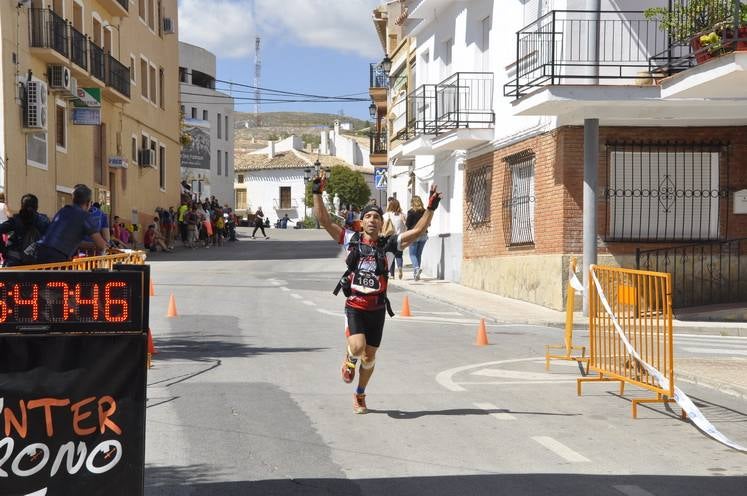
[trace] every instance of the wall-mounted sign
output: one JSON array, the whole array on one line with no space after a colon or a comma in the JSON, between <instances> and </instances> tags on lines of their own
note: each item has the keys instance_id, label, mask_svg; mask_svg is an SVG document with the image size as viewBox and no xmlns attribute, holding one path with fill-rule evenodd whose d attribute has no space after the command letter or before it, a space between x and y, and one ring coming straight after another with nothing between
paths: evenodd
<instances>
[{"instance_id":1,"label":"wall-mounted sign","mask_svg":"<svg viewBox=\"0 0 747 496\"><path fill-rule=\"evenodd\" d=\"M83 88L79 87L76 94L77 100L74 100L74 107L82 107L101 108L101 88Z\"/></svg>"},{"instance_id":2,"label":"wall-mounted sign","mask_svg":"<svg viewBox=\"0 0 747 496\"><path fill-rule=\"evenodd\" d=\"M124 157L118 156L113 156L108 158L108 164L110 168L119 168L124 169L128 168L128 161Z\"/></svg>"},{"instance_id":3,"label":"wall-mounted sign","mask_svg":"<svg viewBox=\"0 0 747 496\"><path fill-rule=\"evenodd\" d=\"M73 124L78 125L101 125L101 112L100 108L72 108L72 116Z\"/></svg>"},{"instance_id":4,"label":"wall-mounted sign","mask_svg":"<svg viewBox=\"0 0 747 496\"><path fill-rule=\"evenodd\" d=\"M743 189L735 192L734 195L734 214L747 214L747 189Z\"/></svg>"},{"instance_id":5,"label":"wall-mounted sign","mask_svg":"<svg viewBox=\"0 0 747 496\"><path fill-rule=\"evenodd\" d=\"M187 146L183 146L181 150L181 167L185 168L202 169L210 170L211 166L210 140L209 129L190 121L185 128L184 131L190 135L191 139L191 144Z\"/></svg>"},{"instance_id":6,"label":"wall-mounted sign","mask_svg":"<svg viewBox=\"0 0 747 496\"><path fill-rule=\"evenodd\" d=\"M375 173L374 177L375 183L375 188L378 190L387 190L387 168L375 168Z\"/></svg>"}]
</instances>

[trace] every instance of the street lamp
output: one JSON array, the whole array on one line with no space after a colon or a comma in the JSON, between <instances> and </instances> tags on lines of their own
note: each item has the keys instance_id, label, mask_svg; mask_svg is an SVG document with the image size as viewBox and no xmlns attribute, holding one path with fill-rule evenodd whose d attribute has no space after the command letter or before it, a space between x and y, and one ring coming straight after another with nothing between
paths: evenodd
<instances>
[{"instance_id":1,"label":"street lamp","mask_svg":"<svg viewBox=\"0 0 747 496\"><path fill-rule=\"evenodd\" d=\"M317 159L314 163L315 177L319 177L320 175L321 167L321 163L318 157ZM317 229L320 229L320 224L318 218L316 218Z\"/></svg>"},{"instance_id":2,"label":"street lamp","mask_svg":"<svg viewBox=\"0 0 747 496\"><path fill-rule=\"evenodd\" d=\"M369 107L369 113L371 118L374 119L376 118L377 114L377 108L375 104L375 103L372 102Z\"/></svg>"},{"instance_id":3,"label":"street lamp","mask_svg":"<svg viewBox=\"0 0 747 496\"><path fill-rule=\"evenodd\" d=\"M380 64L381 69L388 75L391 69L392 63L391 59L386 54Z\"/></svg>"},{"instance_id":4,"label":"street lamp","mask_svg":"<svg viewBox=\"0 0 747 496\"><path fill-rule=\"evenodd\" d=\"M311 170L310 168L306 168L305 170L304 168L304 193L303 197L304 211L304 222L306 219L307 215L306 194L306 186L309 181L310 181L311 177Z\"/></svg>"}]
</instances>

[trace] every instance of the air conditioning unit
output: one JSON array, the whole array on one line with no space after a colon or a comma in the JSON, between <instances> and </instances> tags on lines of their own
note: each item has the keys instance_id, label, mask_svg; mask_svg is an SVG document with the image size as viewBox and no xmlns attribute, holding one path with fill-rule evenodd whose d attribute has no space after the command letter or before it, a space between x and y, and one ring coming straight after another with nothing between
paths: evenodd
<instances>
[{"instance_id":1,"label":"air conditioning unit","mask_svg":"<svg viewBox=\"0 0 747 496\"><path fill-rule=\"evenodd\" d=\"M163 32L166 34L171 34L175 33L173 20L169 17L165 17L162 19L163 25Z\"/></svg>"},{"instance_id":2,"label":"air conditioning unit","mask_svg":"<svg viewBox=\"0 0 747 496\"><path fill-rule=\"evenodd\" d=\"M48 68L48 74L49 86L52 91L58 90L61 91L70 92L71 90L72 76L69 68L62 65L50 65Z\"/></svg>"},{"instance_id":3,"label":"air conditioning unit","mask_svg":"<svg viewBox=\"0 0 747 496\"><path fill-rule=\"evenodd\" d=\"M45 130L47 127L47 85L42 81L33 79L26 82L25 89L24 127L34 129L41 129Z\"/></svg>"},{"instance_id":4,"label":"air conditioning unit","mask_svg":"<svg viewBox=\"0 0 747 496\"><path fill-rule=\"evenodd\" d=\"M139 151L138 158L138 162L140 166L147 167L151 167L156 168L156 154L155 150L149 149L143 149Z\"/></svg>"}]
</instances>

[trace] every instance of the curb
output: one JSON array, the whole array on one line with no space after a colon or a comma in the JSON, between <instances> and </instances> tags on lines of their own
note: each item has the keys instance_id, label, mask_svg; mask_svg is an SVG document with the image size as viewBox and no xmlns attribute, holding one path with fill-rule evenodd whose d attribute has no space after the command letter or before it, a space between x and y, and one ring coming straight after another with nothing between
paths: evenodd
<instances>
[{"instance_id":1,"label":"curb","mask_svg":"<svg viewBox=\"0 0 747 496\"><path fill-rule=\"evenodd\" d=\"M688 373L676 372L675 375L677 381L681 381L718 391L719 392L739 399L747 402L747 390L742 389L733 385L719 381L704 381L696 376Z\"/></svg>"},{"instance_id":2,"label":"curb","mask_svg":"<svg viewBox=\"0 0 747 496\"><path fill-rule=\"evenodd\" d=\"M404 291L409 291L422 297L443 303L466 312L471 313L490 322L497 324L510 324L540 326L564 329L566 322L551 321L539 319L502 319L490 314L484 313L476 308L450 301L446 298L435 295L429 292L419 291L419 288L390 282L390 285ZM679 333L685 334L692 333L706 335L741 337L747 337L747 324L742 327L717 327L713 325L682 325L680 321L674 321L673 326L673 331L675 335ZM589 327L588 322L574 322L573 329L578 330L588 331Z\"/></svg>"}]
</instances>

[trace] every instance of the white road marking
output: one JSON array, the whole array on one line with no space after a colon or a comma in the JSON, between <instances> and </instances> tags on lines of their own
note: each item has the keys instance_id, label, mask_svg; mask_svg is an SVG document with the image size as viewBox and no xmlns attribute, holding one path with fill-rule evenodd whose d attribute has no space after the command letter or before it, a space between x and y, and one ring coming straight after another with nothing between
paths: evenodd
<instances>
[{"instance_id":1,"label":"white road marking","mask_svg":"<svg viewBox=\"0 0 747 496\"><path fill-rule=\"evenodd\" d=\"M566 375L562 375L539 372L529 372L514 370L487 368L474 371L470 375L484 376L497 378L516 379L522 379L534 381L546 381L567 380L570 378Z\"/></svg>"},{"instance_id":2,"label":"white road marking","mask_svg":"<svg viewBox=\"0 0 747 496\"><path fill-rule=\"evenodd\" d=\"M490 415L495 418L499 420L516 420L516 417L508 413L504 412L491 412ZM493 410L500 410L497 406L490 403L473 403L478 408L489 412Z\"/></svg>"},{"instance_id":3,"label":"white road marking","mask_svg":"<svg viewBox=\"0 0 747 496\"><path fill-rule=\"evenodd\" d=\"M316 305L312 302L307 300L304 300L302 303L308 306L314 306Z\"/></svg>"},{"instance_id":4,"label":"white road marking","mask_svg":"<svg viewBox=\"0 0 747 496\"><path fill-rule=\"evenodd\" d=\"M320 313L337 317L344 317L344 314L341 312L335 312L319 308L315 309Z\"/></svg>"},{"instance_id":5,"label":"white road marking","mask_svg":"<svg viewBox=\"0 0 747 496\"><path fill-rule=\"evenodd\" d=\"M747 341L747 336L726 336L716 335L694 334L687 334L675 333L674 336L675 342L680 338L684 338L705 339L712 340L710 339L719 340L738 340Z\"/></svg>"},{"instance_id":6,"label":"white road marking","mask_svg":"<svg viewBox=\"0 0 747 496\"><path fill-rule=\"evenodd\" d=\"M551 368L555 366L562 366L571 368L578 369L578 362L565 360L551 360L550 364ZM547 361L543 360L539 360L534 363L545 365Z\"/></svg>"},{"instance_id":7,"label":"white road marking","mask_svg":"<svg viewBox=\"0 0 747 496\"><path fill-rule=\"evenodd\" d=\"M461 382L458 384L467 385L477 385L481 386L488 385L518 385L541 384L575 384L578 382L574 379L575 380L557 380L549 381L537 380L515 381L491 381L473 382L467 381Z\"/></svg>"},{"instance_id":8,"label":"white road marking","mask_svg":"<svg viewBox=\"0 0 747 496\"><path fill-rule=\"evenodd\" d=\"M469 365L457 367L440 372L435 379L440 385L449 390L457 392L460 391L466 391L466 389L455 383L452 378L458 373L468 370L483 367L499 365L511 363L517 363L531 361L535 361L545 358L543 357L532 357L530 358L526 358L487 362Z\"/></svg>"},{"instance_id":9,"label":"white road marking","mask_svg":"<svg viewBox=\"0 0 747 496\"><path fill-rule=\"evenodd\" d=\"M611 487L624 494L627 496L654 496L654 494L647 491L635 485L615 485Z\"/></svg>"},{"instance_id":10,"label":"white road marking","mask_svg":"<svg viewBox=\"0 0 747 496\"><path fill-rule=\"evenodd\" d=\"M300 295L295 293L291 293L290 296L296 299L302 299L304 298Z\"/></svg>"},{"instance_id":11,"label":"white road marking","mask_svg":"<svg viewBox=\"0 0 747 496\"><path fill-rule=\"evenodd\" d=\"M396 315L393 319L398 321L421 322L429 322L463 324L468 324L475 325L479 324L479 319L462 319L442 317L438 317L432 316L433 317L423 316L417 315L409 317L403 317Z\"/></svg>"},{"instance_id":12,"label":"white road marking","mask_svg":"<svg viewBox=\"0 0 747 496\"><path fill-rule=\"evenodd\" d=\"M727 349L712 348L702 347L684 347L681 349L688 352L709 354L728 355L734 355L747 356L747 350Z\"/></svg>"},{"instance_id":13,"label":"white road marking","mask_svg":"<svg viewBox=\"0 0 747 496\"><path fill-rule=\"evenodd\" d=\"M280 289L287 292L292 291L287 287L284 286L280 287Z\"/></svg>"},{"instance_id":14,"label":"white road marking","mask_svg":"<svg viewBox=\"0 0 747 496\"><path fill-rule=\"evenodd\" d=\"M568 447L553 438L546 436L535 436L530 439L532 439L541 445L567 461L573 463L589 463L590 460Z\"/></svg>"}]
</instances>

